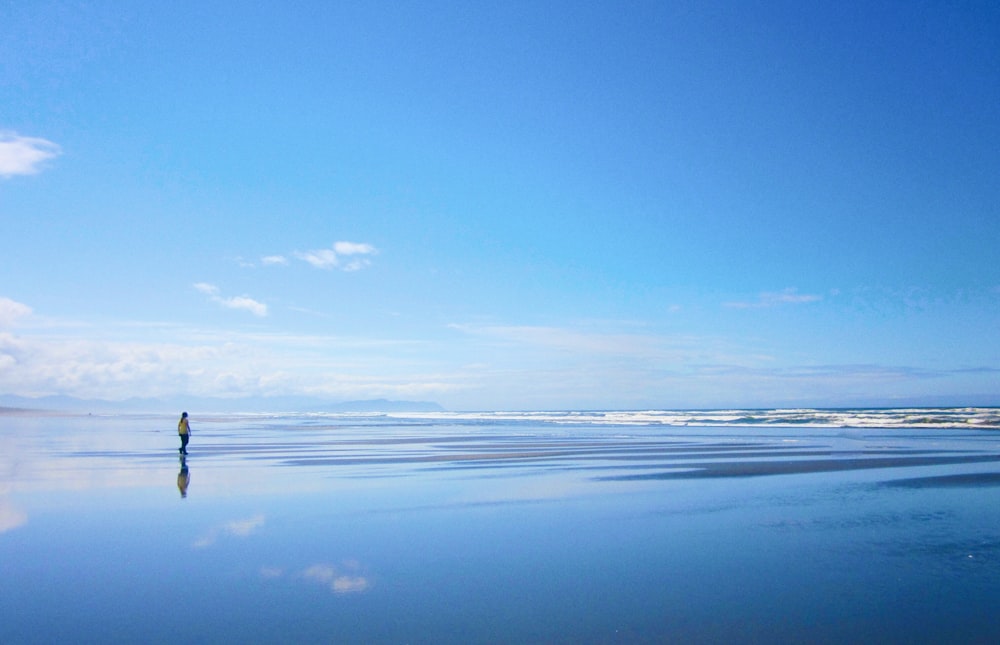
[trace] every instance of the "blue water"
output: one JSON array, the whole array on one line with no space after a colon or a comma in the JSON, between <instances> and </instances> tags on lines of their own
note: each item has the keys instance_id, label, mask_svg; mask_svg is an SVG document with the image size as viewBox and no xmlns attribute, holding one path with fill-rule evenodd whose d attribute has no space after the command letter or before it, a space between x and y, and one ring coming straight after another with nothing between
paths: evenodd
<instances>
[{"instance_id":1,"label":"blue water","mask_svg":"<svg viewBox=\"0 0 1000 645\"><path fill-rule=\"evenodd\" d=\"M0 461L0 643L102 642L399 643L999 642L1000 633L1000 439L989 410L941 411L862 411L823 413L764 411L693 423L650 413L420 415L391 417L339 415L199 416L194 414L185 496L174 418L151 416L3 416L6 446Z\"/></svg>"}]
</instances>

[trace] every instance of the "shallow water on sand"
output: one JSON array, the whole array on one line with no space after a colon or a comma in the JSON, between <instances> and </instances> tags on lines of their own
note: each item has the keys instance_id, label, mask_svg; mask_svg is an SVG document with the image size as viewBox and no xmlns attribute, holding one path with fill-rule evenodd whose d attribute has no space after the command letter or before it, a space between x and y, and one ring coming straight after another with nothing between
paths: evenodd
<instances>
[{"instance_id":1,"label":"shallow water on sand","mask_svg":"<svg viewBox=\"0 0 1000 645\"><path fill-rule=\"evenodd\" d=\"M190 456L180 462L174 418L150 416L95 417L6 415L0 471L0 643L98 642L621 643L646 642L998 642L1000 635L1000 433L951 428L682 427L553 422L545 419L448 419L322 416L194 418Z\"/></svg>"}]
</instances>

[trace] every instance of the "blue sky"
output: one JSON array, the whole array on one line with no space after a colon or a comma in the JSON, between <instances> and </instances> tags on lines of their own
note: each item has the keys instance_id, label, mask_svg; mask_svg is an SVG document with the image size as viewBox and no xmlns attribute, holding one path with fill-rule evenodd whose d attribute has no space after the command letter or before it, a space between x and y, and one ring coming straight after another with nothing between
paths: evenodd
<instances>
[{"instance_id":1,"label":"blue sky","mask_svg":"<svg viewBox=\"0 0 1000 645\"><path fill-rule=\"evenodd\" d=\"M374 398L434 400L451 409L670 408L1000 402L1000 15L996 3L678 2L304 2L3 3L0 12L0 393L94 398L309 395L333 401Z\"/></svg>"}]
</instances>

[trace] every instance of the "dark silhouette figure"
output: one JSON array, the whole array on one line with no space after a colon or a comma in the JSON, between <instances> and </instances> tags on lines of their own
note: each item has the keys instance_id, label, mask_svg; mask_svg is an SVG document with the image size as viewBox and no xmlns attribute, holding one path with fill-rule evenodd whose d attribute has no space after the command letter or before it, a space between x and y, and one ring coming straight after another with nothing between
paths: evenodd
<instances>
[{"instance_id":1,"label":"dark silhouette figure","mask_svg":"<svg viewBox=\"0 0 1000 645\"><path fill-rule=\"evenodd\" d=\"M188 486L190 482L190 476L185 457L182 455L180 459L180 470L177 476L177 486L180 492L181 498L186 498Z\"/></svg>"},{"instance_id":2,"label":"dark silhouette figure","mask_svg":"<svg viewBox=\"0 0 1000 645\"><path fill-rule=\"evenodd\" d=\"M183 412L178 423L178 432L181 442L181 447L178 449L180 454L187 455L186 447L188 444L191 433L187 412Z\"/></svg>"}]
</instances>

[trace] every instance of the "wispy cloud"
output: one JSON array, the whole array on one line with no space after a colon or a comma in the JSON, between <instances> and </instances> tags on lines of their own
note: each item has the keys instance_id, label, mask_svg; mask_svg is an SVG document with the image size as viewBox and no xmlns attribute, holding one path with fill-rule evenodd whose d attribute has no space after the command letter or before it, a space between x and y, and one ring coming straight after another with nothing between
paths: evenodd
<instances>
[{"instance_id":1,"label":"wispy cloud","mask_svg":"<svg viewBox=\"0 0 1000 645\"><path fill-rule=\"evenodd\" d=\"M224 297L220 295L220 291L217 286L207 283L197 283L193 285L196 290L206 295L214 302L228 308L246 310L259 317L265 317L268 313L268 306L247 296Z\"/></svg>"},{"instance_id":2,"label":"wispy cloud","mask_svg":"<svg viewBox=\"0 0 1000 645\"><path fill-rule=\"evenodd\" d=\"M57 144L42 138L20 136L15 133L0 131L0 177L7 178L18 175L29 175L36 174L42 170L45 162L60 155L62 150Z\"/></svg>"},{"instance_id":3,"label":"wispy cloud","mask_svg":"<svg viewBox=\"0 0 1000 645\"><path fill-rule=\"evenodd\" d=\"M331 269L339 266L339 259L336 254L332 249L320 249L306 252L296 252L296 257L319 269Z\"/></svg>"},{"instance_id":4,"label":"wispy cloud","mask_svg":"<svg viewBox=\"0 0 1000 645\"><path fill-rule=\"evenodd\" d=\"M884 381L918 380L942 378L946 376L971 371L967 369L951 370L937 370L908 366L868 364L838 364L796 365L769 367L719 364L721 365L699 366L693 371L693 375L707 377L750 377L761 380L773 380L796 381L813 380L817 382L833 383L840 380L870 383ZM977 368L976 371L996 371L990 368Z\"/></svg>"},{"instance_id":5,"label":"wispy cloud","mask_svg":"<svg viewBox=\"0 0 1000 645\"><path fill-rule=\"evenodd\" d=\"M19 320L32 314L32 308L24 304L5 297L0 297L0 327L8 327L12 326Z\"/></svg>"},{"instance_id":6,"label":"wispy cloud","mask_svg":"<svg viewBox=\"0 0 1000 645\"><path fill-rule=\"evenodd\" d=\"M572 353L603 354L648 355L661 340L656 337L637 334L609 333L582 331L566 327L522 325L485 325L451 324L449 327L464 334L522 345Z\"/></svg>"},{"instance_id":7,"label":"wispy cloud","mask_svg":"<svg viewBox=\"0 0 1000 645\"><path fill-rule=\"evenodd\" d=\"M266 266L285 265L289 264L288 260L285 256L281 255L270 255L261 258L261 263Z\"/></svg>"},{"instance_id":8,"label":"wispy cloud","mask_svg":"<svg viewBox=\"0 0 1000 645\"><path fill-rule=\"evenodd\" d=\"M734 351L723 339L691 334L665 334L628 330L596 328L587 326L501 325L452 324L448 327L477 341L478 346L488 343L502 350L505 356L516 357L524 352L536 356L545 355L548 365L554 365L551 361L560 356L578 365L588 361L605 365L625 361L633 365L666 362L677 364L695 362L713 362L724 360Z\"/></svg>"},{"instance_id":9,"label":"wispy cloud","mask_svg":"<svg viewBox=\"0 0 1000 645\"><path fill-rule=\"evenodd\" d=\"M748 301L737 301L724 303L724 306L731 308L743 309L756 308L767 308L782 305L792 305L812 303L822 300L822 296L810 294L799 294L795 288L788 288L778 292L766 292L759 294L756 300Z\"/></svg>"},{"instance_id":10,"label":"wispy cloud","mask_svg":"<svg viewBox=\"0 0 1000 645\"><path fill-rule=\"evenodd\" d=\"M325 270L338 269L347 272L359 271L371 264L370 256L377 254L377 249L370 244L345 241L338 241L333 244L331 248L327 248L294 253L296 257L316 268Z\"/></svg>"}]
</instances>

